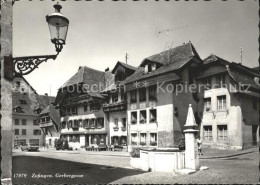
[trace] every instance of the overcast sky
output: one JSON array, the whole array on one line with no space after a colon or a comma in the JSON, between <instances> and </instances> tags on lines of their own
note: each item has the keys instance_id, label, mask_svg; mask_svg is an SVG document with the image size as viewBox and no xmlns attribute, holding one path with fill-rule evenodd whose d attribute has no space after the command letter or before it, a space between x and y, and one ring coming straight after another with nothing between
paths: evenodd
<instances>
[{"instance_id":1,"label":"overcast sky","mask_svg":"<svg viewBox=\"0 0 260 185\"><path fill-rule=\"evenodd\" d=\"M125 53L129 54L128 64L138 66L143 59L149 56L163 51L166 45L172 45L172 47L191 41L201 58L203 59L212 53L229 61L240 62L240 47L244 49L243 64L250 67L258 66L258 21L258 1L233 1L213 1L207 2L203 1L193 2L164 1L138 2L131 1L121 2L106 1L102 2L98 1L59 1L63 7L61 11L70 21L66 44L61 52L55 61L50 60L42 64L33 72L25 77L34 88L40 94L48 93L55 96L58 88L77 72L79 66L86 66L103 71L108 67L112 69L117 61L125 61ZM58 1L28 1L21 0L15 2L13 16L13 56L42 55L55 54L55 48L50 39L50 35L45 16L54 12L53 5ZM155 34L160 30L165 30L167 29L171 30L167 33Z\"/></svg>"}]
</instances>

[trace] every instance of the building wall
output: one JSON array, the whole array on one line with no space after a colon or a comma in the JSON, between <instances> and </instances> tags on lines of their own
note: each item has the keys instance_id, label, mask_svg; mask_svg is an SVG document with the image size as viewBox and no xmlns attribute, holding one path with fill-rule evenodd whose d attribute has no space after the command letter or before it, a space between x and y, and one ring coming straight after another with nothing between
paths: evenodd
<instances>
[{"instance_id":1,"label":"building wall","mask_svg":"<svg viewBox=\"0 0 260 185\"><path fill-rule=\"evenodd\" d=\"M114 136L127 136L127 122L126 125L126 130L124 131L122 131L121 127L123 126L122 123L122 118L126 118L126 111L121 111L119 112L113 112L109 113L109 132L110 134L109 143L111 143L111 138ZM116 132L113 128L115 127L115 123L114 122L117 117L118 121L118 126L119 128Z\"/></svg>"},{"instance_id":2,"label":"building wall","mask_svg":"<svg viewBox=\"0 0 260 185\"><path fill-rule=\"evenodd\" d=\"M4 62L3 57L8 56L12 54L12 13L13 11L12 0L8 0L1 3L1 37L0 35L1 43L1 66L0 64L1 72L1 111L1 158L2 156L1 163L1 181L4 183L2 180L7 179L4 184L12 184L12 154L12 132L13 128L12 121L12 81L6 80L4 77L4 70L3 66Z\"/></svg>"},{"instance_id":3,"label":"building wall","mask_svg":"<svg viewBox=\"0 0 260 185\"><path fill-rule=\"evenodd\" d=\"M30 143L30 139L39 139L39 145L42 146L43 146L44 142L44 135L39 125L33 125L33 120L36 120L37 118L38 117L34 117L30 116L31 117L25 116L14 116L13 119L13 133L14 133L12 141L13 141L13 146L14 148L14 144L15 140L26 140L26 143ZM36 130L34 129L41 130L41 135L35 135L33 134L33 130ZM15 119L19 119L19 125L15 125ZM26 119L26 125L22 125L22 119ZM15 135L15 129L19 129L19 135ZM26 129L26 135L22 135L22 129Z\"/></svg>"},{"instance_id":4,"label":"building wall","mask_svg":"<svg viewBox=\"0 0 260 185\"><path fill-rule=\"evenodd\" d=\"M45 143L47 147L55 147L55 140L59 139L60 138L60 134L57 132L56 131L54 127L48 127L48 130L53 134L51 135L48 131L47 134L45 136ZM51 144L50 142L51 140Z\"/></svg>"},{"instance_id":5,"label":"building wall","mask_svg":"<svg viewBox=\"0 0 260 185\"><path fill-rule=\"evenodd\" d=\"M252 128L251 124L258 124L259 116L258 111L253 111L250 99L253 98L240 93L234 93L234 85L227 74L226 79L227 88L219 88L207 90L204 93L204 98L211 97L211 107L212 111L203 112L203 116L200 135L202 139L204 147L208 147L224 149L242 149L246 146L251 145L252 141ZM227 141L222 141L218 140L218 130L217 132L218 125L227 125L227 134L228 138ZM217 110L217 96L221 96L226 95L227 110ZM203 126L212 126L212 141L205 141L204 136ZM212 81L215 83L216 77L213 77ZM245 120L250 124L250 126L245 124ZM258 109L259 111L259 104ZM258 140L259 142L259 135Z\"/></svg>"},{"instance_id":6,"label":"building wall","mask_svg":"<svg viewBox=\"0 0 260 185\"><path fill-rule=\"evenodd\" d=\"M237 99L240 103L241 109L241 114L242 130L243 136L242 134L243 142L243 149L245 148L249 148L253 146L253 138L252 129L253 125L258 126L256 135L257 137L257 142L259 146L259 100L257 97L253 97L248 95L242 94L240 94ZM256 109L253 108L253 102L257 103L256 104Z\"/></svg>"},{"instance_id":7,"label":"building wall","mask_svg":"<svg viewBox=\"0 0 260 185\"><path fill-rule=\"evenodd\" d=\"M106 144L108 144L108 139L109 141L108 135L108 131L109 127L108 122L103 111L102 107L102 105L100 110L95 112L91 111L90 110L88 105L88 111L84 111L84 106L82 105L78 106L77 107L77 115L71 115L63 117L61 117L61 123L64 121L74 120L77 119L77 120L82 119L82 120L86 119L97 118L104 118L104 128L96 129L86 129L82 127L78 127L80 128L76 131L75 132L72 128L68 129L67 126L65 129L61 129L60 134L61 132L61 135L75 134L80 135L80 142L76 142L76 143L69 142L69 145L73 147L74 148L78 148L82 146L85 146L85 135L106 134Z\"/></svg>"},{"instance_id":8,"label":"building wall","mask_svg":"<svg viewBox=\"0 0 260 185\"><path fill-rule=\"evenodd\" d=\"M146 138L147 148L149 145L150 137L150 133L157 133L157 147L168 147L173 146L173 106L172 101L173 103L173 97L172 92L166 91L167 85L172 84L168 82L162 85L158 91L157 96L157 101L149 101L148 94L148 89L146 89L146 97L147 97L145 102L139 102L139 91L137 91L137 101L136 103L128 103L128 109L127 113L129 129L129 135L128 140L131 145L131 133L137 133L138 141L137 146L140 146L140 133L146 133ZM150 109L157 109L157 122L150 123ZM146 110L147 122L143 124L139 124L140 118L140 110ZM131 124L131 112L137 111L137 124ZM128 97L128 102L130 102L130 92L128 92L127 99Z\"/></svg>"}]
</instances>

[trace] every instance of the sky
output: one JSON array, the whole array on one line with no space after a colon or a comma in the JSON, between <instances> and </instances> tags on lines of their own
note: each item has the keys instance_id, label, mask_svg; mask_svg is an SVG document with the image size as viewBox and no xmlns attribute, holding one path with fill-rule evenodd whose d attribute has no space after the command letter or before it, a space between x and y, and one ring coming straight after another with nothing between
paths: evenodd
<instances>
[{"instance_id":1,"label":"sky","mask_svg":"<svg viewBox=\"0 0 260 185\"><path fill-rule=\"evenodd\" d=\"M70 22L67 37L66 44L56 60L49 60L45 63L42 63L38 68L28 75L24 76L36 91L40 94L48 93L49 95L56 96L59 88L71 77L75 74L80 66L87 66L98 70L103 71L108 67L112 70L117 61L125 62L125 55L128 54L128 64L138 66L144 58L162 52L169 46L175 47L191 41L201 58L204 59L212 53L231 62L240 62L240 48L243 48L243 65L251 67L259 66L258 59L259 55L258 48L258 24L259 20L258 15L258 2L253 0L249 1L194 1L146 1L122 1L118 2L112 1L49 1L51 0L35 1L21 0L15 2L13 12L13 57L23 56L44 55L56 54L55 50L55 46L51 43L49 29L45 17L54 12L53 5L59 2L62 6L61 13L68 18Z\"/></svg>"}]
</instances>

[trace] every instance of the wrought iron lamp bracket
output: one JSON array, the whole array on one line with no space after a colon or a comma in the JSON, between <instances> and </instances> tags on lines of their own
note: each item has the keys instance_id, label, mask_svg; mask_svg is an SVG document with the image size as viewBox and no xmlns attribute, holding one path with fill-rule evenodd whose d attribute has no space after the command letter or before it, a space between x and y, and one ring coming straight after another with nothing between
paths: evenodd
<instances>
[{"instance_id":1,"label":"wrought iron lamp bracket","mask_svg":"<svg viewBox=\"0 0 260 185\"><path fill-rule=\"evenodd\" d=\"M30 73L38 67L42 62L46 62L47 60L51 59L55 60L58 54L54 55L47 55L35 56L17 57L13 58L13 64L14 74L25 75L29 74Z\"/></svg>"},{"instance_id":2,"label":"wrought iron lamp bracket","mask_svg":"<svg viewBox=\"0 0 260 185\"><path fill-rule=\"evenodd\" d=\"M15 76L19 76L26 75L30 73L36 69L42 62L46 62L47 60L51 59L55 60L58 54L58 53L55 55L46 55L32 56L18 57L6 56L4 59L4 68L5 78L8 79L12 80Z\"/></svg>"}]
</instances>

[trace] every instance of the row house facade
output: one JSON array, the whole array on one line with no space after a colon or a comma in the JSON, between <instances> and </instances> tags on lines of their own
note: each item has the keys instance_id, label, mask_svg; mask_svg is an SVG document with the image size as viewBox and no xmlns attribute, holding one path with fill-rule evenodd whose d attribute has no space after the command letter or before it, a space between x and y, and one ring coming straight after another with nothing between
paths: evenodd
<instances>
[{"instance_id":1,"label":"row house facade","mask_svg":"<svg viewBox=\"0 0 260 185\"><path fill-rule=\"evenodd\" d=\"M195 49L191 43L188 43L169 50L149 57L144 59L134 74L122 82L126 87L128 107L127 108L127 112L129 127L129 150L134 147L153 148L160 148L177 147L180 139L183 135L184 126L186 119L189 104L193 104L193 108L197 113L198 109L198 98L196 92L183 91L178 91L177 86L183 87L187 85L196 83L196 72L203 62L200 58Z\"/></svg>"},{"instance_id":2,"label":"row house facade","mask_svg":"<svg viewBox=\"0 0 260 185\"><path fill-rule=\"evenodd\" d=\"M112 73L114 76L114 82L108 87L103 91L107 96L107 103L103 104L103 111L104 111L106 115L106 119L109 124L109 132L110 138L109 143L115 147L119 146L120 147L125 149L126 150L127 149L128 139L128 127L126 110L127 108L127 98L125 90L123 87L119 86L120 83L135 72L136 68L125 63L119 62L117 62L117 63L112 71Z\"/></svg>"},{"instance_id":3,"label":"row house facade","mask_svg":"<svg viewBox=\"0 0 260 185\"><path fill-rule=\"evenodd\" d=\"M51 102L40 114L38 120L41 130L42 128L43 133L45 136L45 143L46 147L50 147L51 148L55 147L55 143L60 137L60 131L59 133L60 127L60 115L58 110L56 109L55 108Z\"/></svg>"},{"instance_id":4,"label":"row house facade","mask_svg":"<svg viewBox=\"0 0 260 185\"><path fill-rule=\"evenodd\" d=\"M61 138L68 140L70 146L77 149L81 147L92 147L96 148L101 147L106 147L109 143L109 129L107 121L102 106L106 102L106 98L102 95L102 91L113 81L113 75L108 71L104 72L96 70L86 67L80 67L77 73L72 77L59 89L57 97L54 103L56 107L60 112L61 119L60 124L60 130Z\"/></svg>"},{"instance_id":5,"label":"row house facade","mask_svg":"<svg viewBox=\"0 0 260 185\"><path fill-rule=\"evenodd\" d=\"M259 77L259 72L239 64L233 62L229 62L219 57L212 54L204 60L204 63L201 71L197 78L199 82L207 87L202 94L203 100L204 102L203 115L200 127L201 132L200 133L204 146L209 147L225 149L243 149L257 145L259 142L259 88L254 81L254 77Z\"/></svg>"},{"instance_id":6,"label":"row house facade","mask_svg":"<svg viewBox=\"0 0 260 185\"><path fill-rule=\"evenodd\" d=\"M61 137L68 139L70 145L80 147L101 147L112 145L127 148L129 152L133 147L152 148L161 148L178 147L180 139L183 135L189 104L191 104L194 111L195 120L198 125L199 133L196 137L201 139L204 147L209 147L227 149L242 149L254 146L259 142L259 88L254 81L254 77L260 77L259 71L244 66L233 62L229 62L214 55L210 56L203 60L199 56L191 42L179 46L151 56L144 59L138 67L134 67L119 61L112 71L99 71L81 66L77 73L60 88L54 104L59 109L61 116L61 122L60 131ZM100 84L103 88L98 90L88 89L95 84ZM88 91L83 91L87 84ZM79 89L74 91L70 89Z\"/></svg>"},{"instance_id":7,"label":"row house facade","mask_svg":"<svg viewBox=\"0 0 260 185\"><path fill-rule=\"evenodd\" d=\"M44 108L48 106L48 104L52 102L56 98L46 95L38 95L37 93L30 85L25 79L24 77L16 77L14 80L12 96L13 114L12 113L13 123L13 139L12 143L13 147L19 147L24 144L29 143L36 144L40 146L44 146L45 144L44 138L45 136L40 126L38 117L41 112Z\"/></svg>"}]
</instances>

